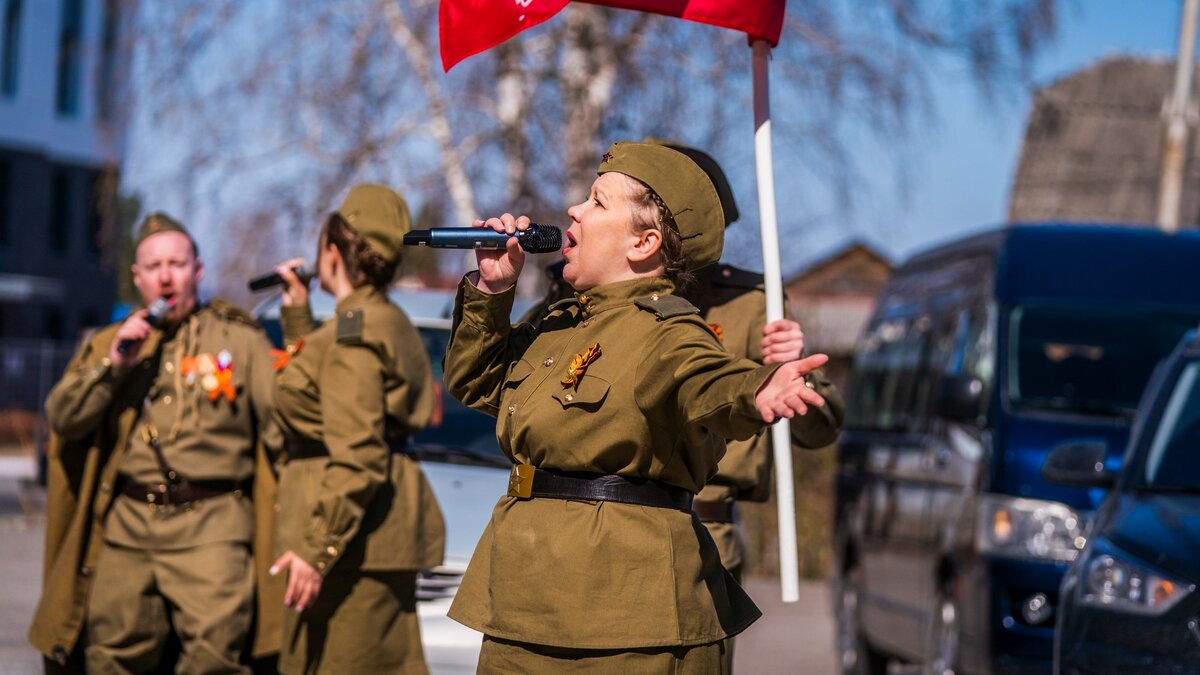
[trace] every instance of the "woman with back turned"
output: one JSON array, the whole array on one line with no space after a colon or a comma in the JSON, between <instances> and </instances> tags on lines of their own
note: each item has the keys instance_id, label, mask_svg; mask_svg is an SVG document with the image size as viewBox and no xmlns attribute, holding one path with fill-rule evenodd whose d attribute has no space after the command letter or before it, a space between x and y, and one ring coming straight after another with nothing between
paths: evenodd
<instances>
[{"instance_id":1,"label":"woman with back turned","mask_svg":"<svg viewBox=\"0 0 1200 675\"><path fill-rule=\"evenodd\" d=\"M727 438L747 439L778 418L802 414L824 402L803 377L826 361L825 355L765 367L727 353L691 304L672 294L677 280L721 257L724 222L717 194L706 173L682 153L656 144L616 143L605 154L587 201L570 208L563 276L576 295L552 306L538 328L507 323L524 254L513 238L505 251L477 251L479 269L462 280L445 368L447 387L465 404L498 417L497 442L515 464L507 495L498 502L449 613L451 617L485 634L479 666L480 673L722 673L723 640L743 630L761 614L721 565L715 545L691 510L691 499L715 471ZM474 225L511 233L528 226L529 219L506 214Z\"/></svg>"},{"instance_id":2,"label":"woman with back turned","mask_svg":"<svg viewBox=\"0 0 1200 675\"><path fill-rule=\"evenodd\" d=\"M397 193L380 185L355 186L341 207L330 215L320 234L317 269L321 287L337 299L335 315L314 331L306 287L291 270L297 260L276 268L288 283L281 315L288 350L277 379L275 418L286 437L280 484L279 547L283 552L271 572L288 571L281 670L286 673L426 673L416 613L415 587L418 570L442 564L444 528L440 510L417 462L405 454L406 440L427 424L436 401L431 369L416 328L386 294L398 262L403 234L410 228L407 205Z\"/></svg>"}]
</instances>

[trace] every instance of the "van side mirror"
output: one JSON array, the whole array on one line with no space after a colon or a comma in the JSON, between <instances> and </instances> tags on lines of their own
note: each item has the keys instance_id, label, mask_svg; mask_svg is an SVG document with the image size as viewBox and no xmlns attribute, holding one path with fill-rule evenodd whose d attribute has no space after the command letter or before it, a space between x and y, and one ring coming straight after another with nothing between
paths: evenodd
<instances>
[{"instance_id":1,"label":"van side mirror","mask_svg":"<svg viewBox=\"0 0 1200 675\"><path fill-rule=\"evenodd\" d=\"M943 376L939 381L935 393L935 411L938 416L954 422L973 422L980 416L980 406L983 394L983 382L978 378L963 374Z\"/></svg>"},{"instance_id":2,"label":"van side mirror","mask_svg":"<svg viewBox=\"0 0 1200 675\"><path fill-rule=\"evenodd\" d=\"M1106 468L1107 444L1104 440L1081 440L1066 442L1052 449L1042 467L1042 475L1047 481L1069 486L1111 488L1115 483L1117 473Z\"/></svg>"}]
</instances>

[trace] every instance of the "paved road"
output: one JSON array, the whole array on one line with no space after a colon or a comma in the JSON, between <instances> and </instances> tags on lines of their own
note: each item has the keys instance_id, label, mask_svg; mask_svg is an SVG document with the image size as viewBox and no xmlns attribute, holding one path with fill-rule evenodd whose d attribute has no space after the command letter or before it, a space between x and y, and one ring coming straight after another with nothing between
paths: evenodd
<instances>
[{"instance_id":1,"label":"paved road","mask_svg":"<svg viewBox=\"0 0 1200 675\"><path fill-rule=\"evenodd\" d=\"M751 579L745 586L763 611L764 617L739 637L735 653L736 669L739 673L758 675L833 674L835 662L831 648L833 627L829 612L830 602L828 585L809 581L801 585L801 602L786 605L780 601L777 581ZM0 471L0 578L0 675L33 675L40 672L40 660L24 639L40 588L43 539L43 522L37 513L37 493L22 500L19 480Z\"/></svg>"}]
</instances>

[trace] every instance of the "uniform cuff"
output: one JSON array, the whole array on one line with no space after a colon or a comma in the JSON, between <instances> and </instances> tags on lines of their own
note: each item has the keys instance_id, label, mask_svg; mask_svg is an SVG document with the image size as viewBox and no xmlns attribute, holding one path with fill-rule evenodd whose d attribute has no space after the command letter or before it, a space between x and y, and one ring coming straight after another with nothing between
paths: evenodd
<instances>
[{"instance_id":1,"label":"uniform cuff","mask_svg":"<svg viewBox=\"0 0 1200 675\"><path fill-rule=\"evenodd\" d=\"M299 550L295 552L298 556L314 568L322 576L326 575L343 553L343 547L336 540L331 540L321 543L306 540Z\"/></svg>"},{"instance_id":2,"label":"uniform cuff","mask_svg":"<svg viewBox=\"0 0 1200 675\"><path fill-rule=\"evenodd\" d=\"M515 285L507 290L496 294L486 293L475 286L467 274L460 283L461 307L463 321L484 332L508 331L512 328L509 319L511 313L516 291Z\"/></svg>"},{"instance_id":3,"label":"uniform cuff","mask_svg":"<svg viewBox=\"0 0 1200 675\"><path fill-rule=\"evenodd\" d=\"M295 343L298 339L311 332L315 327L315 322L309 304L298 306L280 306L280 320L285 342L289 344Z\"/></svg>"}]
</instances>

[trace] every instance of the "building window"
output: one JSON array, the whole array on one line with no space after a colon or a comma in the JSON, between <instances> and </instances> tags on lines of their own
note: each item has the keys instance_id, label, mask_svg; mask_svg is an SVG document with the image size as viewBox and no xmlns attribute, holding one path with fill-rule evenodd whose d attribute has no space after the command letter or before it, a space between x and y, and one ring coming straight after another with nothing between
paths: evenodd
<instances>
[{"instance_id":1,"label":"building window","mask_svg":"<svg viewBox=\"0 0 1200 675\"><path fill-rule=\"evenodd\" d=\"M91 188L84 203L85 211L88 215L87 239L87 250L96 253L100 252L103 248L105 206L109 201L107 193L108 183L106 173L102 171L92 172Z\"/></svg>"},{"instance_id":2,"label":"building window","mask_svg":"<svg viewBox=\"0 0 1200 675\"><path fill-rule=\"evenodd\" d=\"M78 113L79 91L81 83L82 35L82 0L63 0L63 10L58 49L57 74L56 109L59 114L72 115Z\"/></svg>"},{"instance_id":3,"label":"building window","mask_svg":"<svg viewBox=\"0 0 1200 675\"><path fill-rule=\"evenodd\" d=\"M51 251L59 253L65 252L67 248L69 225L69 205L70 191L69 176L65 170L58 170L53 173L51 188L51 201L49 211L50 216L49 229L49 242Z\"/></svg>"},{"instance_id":4,"label":"building window","mask_svg":"<svg viewBox=\"0 0 1200 675\"><path fill-rule=\"evenodd\" d=\"M12 188L13 174L9 161L0 160L0 245L6 245L10 243L12 196L13 192Z\"/></svg>"},{"instance_id":5,"label":"building window","mask_svg":"<svg viewBox=\"0 0 1200 675\"><path fill-rule=\"evenodd\" d=\"M105 0L101 49L99 79L97 90L97 107L99 120L110 123L114 118L116 99L116 79L119 8L119 0Z\"/></svg>"},{"instance_id":6,"label":"building window","mask_svg":"<svg viewBox=\"0 0 1200 675\"><path fill-rule=\"evenodd\" d=\"M64 336L63 316L60 310L56 308L47 308L43 316L43 338L54 340L61 340Z\"/></svg>"},{"instance_id":7,"label":"building window","mask_svg":"<svg viewBox=\"0 0 1200 675\"><path fill-rule=\"evenodd\" d=\"M22 0L7 0L4 4L3 25L3 33L0 37L0 91L6 98L14 98L17 89L19 70L20 42L20 27L22 4Z\"/></svg>"}]
</instances>

